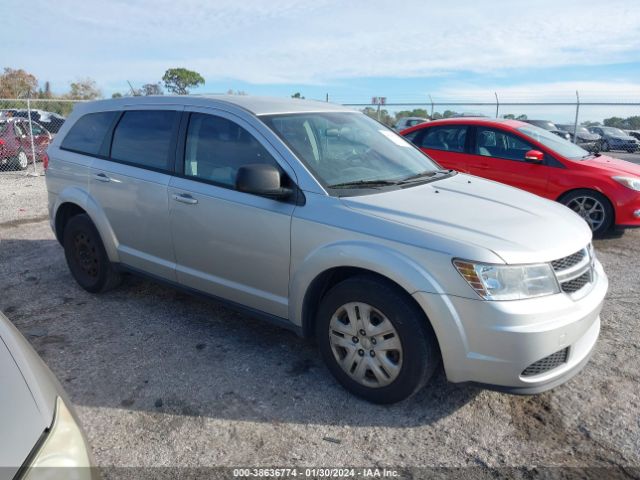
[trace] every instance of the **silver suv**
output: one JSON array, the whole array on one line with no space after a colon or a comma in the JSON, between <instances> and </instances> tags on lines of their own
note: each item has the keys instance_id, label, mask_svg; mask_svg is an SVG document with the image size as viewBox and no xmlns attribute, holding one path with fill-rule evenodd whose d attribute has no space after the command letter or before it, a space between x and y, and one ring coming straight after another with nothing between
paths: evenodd
<instances>
[{"instance_id":1,"label":"silver suv","mask_svg":"<svg viewBox=\"0 0 640 480\"><path fill-rule=\"evenodd\" d=\"M442 359L448 381L475 382L518 393L535 393L554 387L577 373L586 363L600 333L599 312L609 284L591 246L591 231L582 219L562 205L501 184L443 169L397 134L359 112L326 103L241 96L197 97L129 97L78 105L50 146L47 179L51 223L75 280L89 292L103 292L117 285L122 271L133 272L222 300L316 340L330 371L348 390L373 402L390 403L409 397L427 383Z\"/></svg>"}]
</instances>

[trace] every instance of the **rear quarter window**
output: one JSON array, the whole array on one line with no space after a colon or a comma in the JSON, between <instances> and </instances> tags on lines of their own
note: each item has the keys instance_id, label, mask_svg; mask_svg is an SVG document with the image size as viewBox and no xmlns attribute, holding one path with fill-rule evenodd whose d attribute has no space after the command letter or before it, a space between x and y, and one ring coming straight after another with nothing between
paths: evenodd
<instances>
[{"instance_id":1,"label":"rear quarter window","mask_svg":"<svg viewBox=\"0 0 640 480\"><path fill-rule=\"evenodd\" d=\"M119 112L113 111L103 112L87 114L79 118L77 122L73 125L61 143L61 148L67 150L93 155L97 155L100 151L102 144L109 129Z\"/></svg>"}]
</instances>

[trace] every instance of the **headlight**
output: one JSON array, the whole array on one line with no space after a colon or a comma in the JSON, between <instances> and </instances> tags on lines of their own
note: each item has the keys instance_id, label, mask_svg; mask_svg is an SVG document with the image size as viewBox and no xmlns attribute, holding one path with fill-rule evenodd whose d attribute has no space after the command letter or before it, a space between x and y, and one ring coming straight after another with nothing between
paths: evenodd
<instances>
[{"instance_id":1,"label":"headlight","mask_svg":"<svg viewBox=\"0 0 640 480\"><path fill-rule=\"evenodd\" d=\"M56 405L56 411L53 424L43 444L31 462L24 478L25 480L60 479L87 480L93 478L92 475L90 455L82 433L71 413L59 396Z\"/></svg>"},{"instance_id":2,"label":"headlight","mask_svg":"<svg viewBox=\"0 0 640 480\"><path fill-rule=\"evenodd\" d=\"M554 273L550 265L546 263L514 266L485 264L456 259L453 263L458 271L474 290L485 300L514 300L530 298L553 294L561 292Z\"/></svg>"},{"instance_id":3,"label":"headlight","mask_svg":"<svg viewBox=\"0 0 640 480\"><path fill-rule=\"evenodd\" d=\"M617 176L613 176L612 179L621 184L633 190L640 191L640 178L634 177Z\"/></svg>"}]
</instances>

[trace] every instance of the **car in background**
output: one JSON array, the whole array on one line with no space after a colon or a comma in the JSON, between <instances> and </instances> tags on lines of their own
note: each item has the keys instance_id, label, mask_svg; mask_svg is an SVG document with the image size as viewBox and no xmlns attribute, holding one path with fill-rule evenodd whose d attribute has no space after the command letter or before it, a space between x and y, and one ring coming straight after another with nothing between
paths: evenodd
<instances>
[{"instance_id":1,"label":"car in background","mask_svg":"<svg viewBox=\"0 0 640 480\"><path fill-rule=\"evenodd\" d=\"M0 119L0 169L13 168L19 170L25 170L32 159L32 140L31 133L33 133L33 146L35 151L36 161L43 161L46 157L46 150L52 140L52 136L46 129L36 122L14 117L15 118Z\"/></svg>"},{"instance_id":2,"label":"car in background","mask_svg":"<svg viewBox=\"0 0 640 480\"><path fill-rule=\"evenodd\" d=\"M49 479L53 480L97 478L97 473L92 469L93 459L89 445L70 402L58 381L27 341L7 318L0 311L0 426L0 471L3 478L26 480Z\"/></svg>"},{"instance_id":3,"label":"car in background","mask_svg":"<svg viewBox=\"0 0 640 480\"><path fill-rule=\"evenodd\" d=\"M602 151L606 152L612 150L620 150L632 153L638 150L639 146L634 137L627 134L622 130L618 128L605 126L593 126L588 129L593 133L599 134L602 137L600 147Z\"/></svg>"},{"instance_id":4,"label":"car in background","mask_svg":"<svg viewBox=\"0 0 640 480\"><path fill-rule=\"evenodd\" d=\"M28 110L24 109L14 110L13 116L16 117L27 118L31 117L31 120L37 122L47 129L48 132L55 134L60 130L66 119L65 117L56 113L42 110L30 110L30 116Z\"/></svg>"},{"instance_id":5,"label":"car in background","mask_svg":"<svg viewBox=\"0 0 640 480\"><path fill-rule=\"evenodd\" d=\"M637 142L640 142L640 130L624 130L625 133L630 136L636 139Z\"/></svg>"},{"instance_id":6,"label":"car in background","mask_svg":"<svg viewBox=\"0 0 640 480\"><path fill-rule=\"evenodd\" d=\"M569 134L558 127L557 125L550 121L546 120L536 120L526 119L522 121L538 127L547 130L564 139L569 140L571 138Z\"/></svg>"},{"instance_id":7,"label":"car in background","mask_svg":"<svg viewBox=\"0 0 640 480\"><path fill-rule=\"evenodd\" d=\"M429 122L429 119L421 117L401 117L397 122L393 129L399 132L400 131L413 126L423 123Z\"/></svg>"},{"instance_id":8,"label":"car in background","mask_svg":"<svg viewBox=\"0 0 640 480\"><path fill-rule=\"evenodd\" d=\"M597 134L590 132L587 127L581 126L576 126L569 124L557 124L558 128L568 133L571 141L590 152L596 152L600 150L600 146L601 136ZM576 131L576 139L574 142L574 128Z\"/></svg>"},{"instance_id":9,"label":"car in background","mask_svg":"<svg viewBox=\"0 0 640 480\"><path fill-rule=\"evenodd\" d=\"M548 130L515 120L467 119L439 120L405 130L401 134L444 167L510 185L562 203L580 215L588 224L595 235L602 235L615 227L640 227L640 165L596 153L590 153L578 146L553 134Z\"/></svg>"}]
</instances>

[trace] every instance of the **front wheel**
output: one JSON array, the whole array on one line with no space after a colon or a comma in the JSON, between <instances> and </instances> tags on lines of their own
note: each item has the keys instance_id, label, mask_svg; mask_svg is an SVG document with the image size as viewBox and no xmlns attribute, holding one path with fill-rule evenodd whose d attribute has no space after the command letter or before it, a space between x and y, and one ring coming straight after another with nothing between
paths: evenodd
<instances>
[{"instance_id":1,"label":"front wheel","mask_svg":"<svg viewBox=\"0 0 640 480\"><path fill-rule=\"evenodd\" d=\"M433 375L440 358L435 335L423 313L406 292L390 283L372 276L363 275L350 278L333 287L321 301L316 323L316 336L321 353L330 371L347 390L371 402L384 404L397 402L406 399L421 389Z\"/></svg>"},{"instance_id":2,"label":"front wheel","mask_svg":"<svg viewBox=\"0 0 640 480\"><path fill-rule=\"evenodd\" d=\"M575 212L585 220L591 229L594 236L601 236L607 232L612 226L614 218L614 211L608 199L603 195L598 192L590 190L583 189L571 192L560 198L560 202Z\"/></svg>"}]
</instances>

